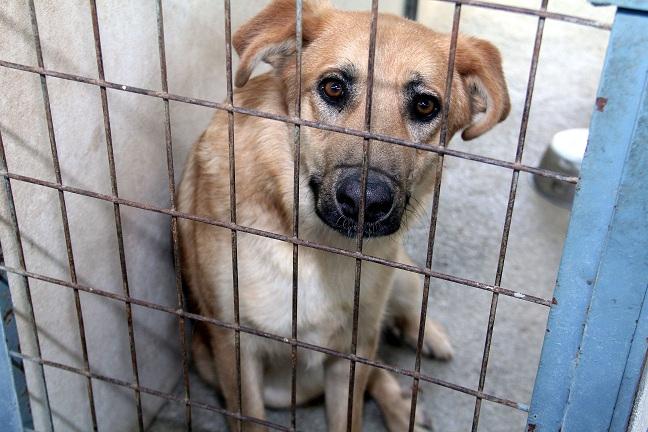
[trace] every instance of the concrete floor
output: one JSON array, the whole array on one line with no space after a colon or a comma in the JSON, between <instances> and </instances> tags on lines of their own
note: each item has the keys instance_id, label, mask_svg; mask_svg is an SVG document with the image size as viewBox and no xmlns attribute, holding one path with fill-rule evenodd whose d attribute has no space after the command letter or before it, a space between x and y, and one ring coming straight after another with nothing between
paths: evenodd
<instances>
[{"instance_id":1,"label":"concrete floor","mask_svg":"<svg viewBox=\"0 0 648 432\"><path fill-rule=\"evenodd\" d=\"M433 270L489 283L494 281L511 176L510 170L448 157L445 162ZM554 133L565 128L588 126L608 36L607 32L558 22L547 21L526 141L524 163L536 165ZM569 216L568 209L555 206L536 193L529 175L521 173L502 283L504 287L546 298L551 296ZM482 138L466 144L459 137L450 144L453 148L507 160L514 160L537 20L530 17L466 7L462 11L461 31L492 40L502 51L513 107L510 118ZM548 312L548 308L501 295L499 302L485 390L489 394L529 404ZM488 292L433 279L429 313L446 325L455 347L455 358L447 363L425 359L421 370L436 377L471 388L477 388L491 296ZM420 408L430 417L437 432L470 431L475 398L440 386L424 385ZM521 431L526 421L525 412L488 402L483 402L479 431L498 432ZM407 247L415 261L422 265L425 255L430 209L420 209L418 221L407 235ZM450 30L452 6L422 1L420 9L421 21L437 29ZM149 430L156 432L184 430L184 406L168 403ZM551 10L611 21L613 12L608 8L595 10L583 1L555 0ZM322 403L298 410L298 428L308 431L326 431ZM380 356L386 363L413 368L414 352L408 348L384 344ZM223 419L216 414L194 409L194 431L225 430ZM218 405L215 393L193 374L192 379L192 399ZM372 402L368 402L365 417L365 431L384 431L378 410ZM288 411L269 411L269 419L284 424L289 422ZM533 8L537 2L507 1ZM401 379L402 385L410 385L410 380Z\"/></svg>"}]
</instances>

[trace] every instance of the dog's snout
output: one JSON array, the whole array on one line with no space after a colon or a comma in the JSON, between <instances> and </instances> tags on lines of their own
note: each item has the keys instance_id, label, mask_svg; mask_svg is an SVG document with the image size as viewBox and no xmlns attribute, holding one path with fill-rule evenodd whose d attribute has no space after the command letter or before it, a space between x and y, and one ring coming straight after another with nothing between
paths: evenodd
<instances>
[{"instance_id":1,"label":"dog's snout","mask_svg":"<svg viewBox=\"0 0 648 432\"><path fill-rule=\"evenodd\" d=\"M365 210L365 222L370 223L378 222L386 217L390 212L394 203L394 193L392 184L388 179L381 175L370 170L368 173L366 189ZM353 173L343 178L338 184L335 197L340 210L344 216L355 221L357 220L360 206L361 192L361 177L359 173Z\"/></svg>"}]
</instances>

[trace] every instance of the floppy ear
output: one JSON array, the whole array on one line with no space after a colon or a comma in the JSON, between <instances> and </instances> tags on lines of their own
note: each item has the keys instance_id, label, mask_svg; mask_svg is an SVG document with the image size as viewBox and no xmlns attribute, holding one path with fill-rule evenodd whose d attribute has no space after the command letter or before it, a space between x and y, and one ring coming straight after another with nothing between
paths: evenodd
<instances>
[{"instance_id":1,"label":"floppy ear","mask_svg":"<svg viewBox=\"0 0 648 432\"><path fill-rule=\"evenodd\" d=\"M471 113L472 122L463 130L462 136L463 140L471 140L481 135L506 118L510 111L510 101L506 83L502 68L502 62L500 54L497 48L489 42L477 38L460 36L457 42L457 48L455 66L458 72L463 79L470 97ZM484 113L483 115L475 119L477 113Z\"/></svg>"},{"instance_id":2,"label":"floppy ear","mask_svg":"<svg viewBox=\"0 0 648 432\"><path fill-rule=\"evenodd\" d=\"M240 88L246 84L255 67L263 60L278 69L288 57L295 53L296 22L295 18L296 10L295 0L274 0L260 12L236 31L233 37L233 45L240 58L240 62L235 79L235 85ZM302 33L304 45L315 38L321 27L322 16L326 10L331 9L327 0L304 0L302 14Z\"/></svg>"}]
</instances>

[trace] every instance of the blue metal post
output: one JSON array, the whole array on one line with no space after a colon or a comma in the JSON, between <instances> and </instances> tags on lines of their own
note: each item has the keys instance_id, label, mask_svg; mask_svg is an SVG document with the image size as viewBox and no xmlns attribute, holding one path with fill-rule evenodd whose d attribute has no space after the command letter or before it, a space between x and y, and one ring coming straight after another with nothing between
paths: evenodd
<instances>
[{"instance_id":1,"label":"blue metal post","mask_svg":"<svg viewBox=\"0 0 648 432\"><path fill-rule=\"evenodd\" d=\"M574 205L555 292L556 303L551 310L528 420L528 431L626 431L648 341L648 304L644 305L648 284L648 1L618 0L590 0L596 4L615 4L619 6L614 23L590 129L590 142L582 165L581 178Z\"/></svg>"},{"instance_id":2,"label":"blue metal post","mask_svg":"<svg viewBox=\"0 0 648 432\"><path fill-rule=\"evenodd\" d=\"M12 371L12 367L8 352L3 323L0 321L0 424L3 432L18 432L23 430L17 394Z\"/></svg>"},{"instance_id":3,"label":"blue metal post","mask_svg":"<svg viewBox=\"0 0 648 432\"><path fill-rule=\"evenodd\" d=\"M4 425L4 420L7 415L13 416L13 406L12 401L15 394L19 407L19 417L22 421L23 428L29 429L33 429L33 421L29 405L29 395L26 382L25 372L22 366L19 362L12 361L11 367L11 371L13 375L13 382L3 376L0 380L0 392L7 392L0 395L0 411L6 409L9 414L0 413L0 426ZM7 276L5 272L0 272L0 314L2 318L0 322L0 344L4 345L0 349L20 351L18 334L10 291L8 285ZM0 357L4 358L4 354L0 354ZM0 427L0 430L5 430Z\"/></svg>"}]
</instances>

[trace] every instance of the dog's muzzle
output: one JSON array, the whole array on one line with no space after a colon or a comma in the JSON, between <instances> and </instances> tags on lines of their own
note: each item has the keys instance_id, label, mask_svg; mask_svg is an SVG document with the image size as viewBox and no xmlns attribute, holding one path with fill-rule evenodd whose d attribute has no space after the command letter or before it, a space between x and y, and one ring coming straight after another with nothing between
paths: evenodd
<instances>
[{"instance_id":1,"label":"dog's muzzle","mask_svg":"<svg viewBox=\"0 0 648 432\"><path fill-rule=\"evenodd\" d=\"M340 169L334 183L328 187L328 194L322 191L322 182L312 179L310 183L316 199L315 207L318 215L327 225L348 237L355 237L357 232L357 224L360 210L361 192L361 167L356 167ZM374 237L388 235L397 231L400 227L403 210L402 200L398 199L399 190L396 184L389 176L374 170L369 169L367 179L364 218L364 237Z\"/></svg>"}]
</instances>

